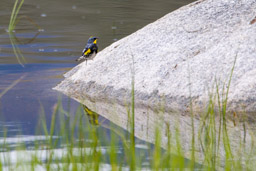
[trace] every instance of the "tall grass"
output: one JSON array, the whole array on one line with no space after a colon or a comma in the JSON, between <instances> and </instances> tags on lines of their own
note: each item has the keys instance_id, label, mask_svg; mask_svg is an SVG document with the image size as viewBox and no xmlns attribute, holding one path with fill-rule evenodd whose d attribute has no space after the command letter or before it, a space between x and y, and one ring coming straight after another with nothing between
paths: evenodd
<instances>
[{"instance_id":1,"label":"tall grass","mask_svg":"<svg viewBox=\"0 0 256 171\"><path fill-rule=\"evenodd\" d=\"M20 0L16 0L14 4L14 6L11 14L8 30L9 32L13 32L16 26L16 22L18 13L19 13L20 9L24 2L24 0L18 1Z\"/></svg>"},{"instance_id":2,"label":"tall grass","mask_svg":"<svg viewBox=\"0 0 256 171\"><path fill-rule=\"evenodd\" d=\"M244 131L244 138L240 138L241 145L236 144L237 147L232 149L231 144L229 132L227 125L230 121L228 118L228 99L229 91L233 74L235 67L237 56L235 58L228 80L228 82L223 84L222 89L216 78L215 84L216 92L209 95L209 100L207 108L201 120L201 125L199 131L199 138L202 150L204 155L204 159L203 164L207 165L213 170L222 168L226 170L234 170L247 169L252 166L243 164L249 161L242 161L242 156L246 156L250 155L246 151L246 147L245 141L246 131L249 131L249 128L245 129L245 123L242 119ZM246 142L249 144L254 144L253 134L251 134L252 139L251 142ZM224 158L220 151L222 145L224 149ZM237 132L237 138L239 138L240 132ZM244 152L238 154L236 153L240 151ZM235 143L239 143L238 141ZM253 150L253 148L250 149Z\"/></svg>"},{"instance_id":3,"label":"tall grass","mask_svg":"<svg viewBox=\"0 0 256 171\"><path fill-rule=\"evenodd\" d=\"M108 163L110 170L121 170L125 169L134 170L139 170L143 169L142 164L146 157L150 158L149 164L146 168L152 170L161 170L184 169L195 170L199 169L206 170L218 170L223 167L220 162L220 156L218 156L218 145L216 138L218 135L213 100L210 100L208 108L201 129L203 133L199 139L203 139L204 155L204 160L201 166L195 162L196 158L190 161L185 158L180 137L180 131L177 127L176 131L167 131L168 140L166 149L162 149L161 145L162 139L161 129L156 128L154 146L143 152L137 152L135 139L131 134L127 138L122 131L113 126L109 125L104 126L104 123L97 124L93 124L88 117L90 117L87 112L92 112L87 106L86 110L83 106L79 107L74 115L63 108L61 100L59 100L54 109L50 124L47 124L45 117L43 106L41 108L41 115L36 134L43 135L47 138L45 142L36 141L33 150L28 153L25 145L19 147L16 151L23 151L24 154L31 155L31 161L22 162L22 157L14 167L12 163L12 157L6 153L1 153L0 156L4 154L4 158L0 158L0 167L19 168L26 170L31 168L35 169L39 166L47 170L53 170L57 168L64 170L100 170L105 167L104 163ZM243 169L244 165L238 161L230 160L230 155L226 155L224 170L230 170ZM106 132L100 129L102 126L110 129L110 137L106 136ZM46 157L42 159L42 154L44 150L46 153ZM176 142L174 146L170 140L174 138ZM231 147L227 152L233 154ZM4 143L5 148L8 149L8 144ZM225 143L230 143L225 137ZM176 155L173 154L173 151L177 151ZM149 143L147 147L152 147ZM120 154L120 148L123 153ZM223 135L228 136L228 133ZM120 142L123 144L120 147ZM60 151L56 150L63 149Z\"/></svg>"},{"instance_id":4,"label":"tall grass","mask_svg":"<svg viewBox=\"0 0 256 171\"><path fill-rule=\"evenodd\" d=\"M13 7L10 19L8 28L8 32L10 40L13 50L15 56L19 64L24 67L24 65L26 62L26 60L19 47L19 44L25 44L30 43L34 40L35 40L38 35L40 34L40 30L41 30L40 26L33 21L30 17L26 16L22 16L18 17L18 15L22 6L24 2L24 0L16 0ZM16 37L15 32L16 25L17 25L22 18L26 19L29 22L35 27L38 29L36 34L35 34L33 38L29 39L30 40L25 43L20 41L18 37Z\"/></svg>"},{"instance_id":5,"label":"tall grass","mask_svg":"<svg viewBox=\"0 0 256 171\"><path fill-rule=\"evenodd\" d=\"M26 63L25 57L24 57L19 48L18 45L14 32L16 25L17 21L17 17L19 13L20 9L22 6L24 2L24 0L16 0L14 4L10 19L8 28L8 32L11 44L12 44L13 51L19 64L24 67L24 63Z\"/></svg>"},{"instance_id":6,"label":"tall grass","mask_svg":"<svg viewBox=\"0 0 256 171\"><path fill-rule=\"evenodd\" d=\"M15 151L19 152L23 155L17 155L18 159L16 163L12 163L13 158L8 151L11 150L7 142L1 143L1 149L7 149L7 152L0 152L0 170L7 168L11 170L37 170L39 166L45 170L102 170L106 163L110 170L140 170L144 169L153 170L231 170L249 170L253 169L254 164L250 159L255 156L255 153L243 154L244 146L240 149L232 149L227 126L227 113L228 95L236 60L235 59L227 85L223 85L222 92L219 85L216 80L216 93L210 94L208 105L202 117L198 137L203 154L203 159L201 163L197 163L199 160L196 155L196 138L192 134L191 143L191 161L185 158L184 148L182 148L181 131L177 126L175 130L170 130L170 126L167 122L167 144L165 150L162 147L163 136L161 126L155 128L155 140L154 145L145 143L148 148L142 152L136 147L135 131L135 80L133 74L131 85L131 105L128 111L130 127L129 128L129 136L120 128L99 121L98 114L87 107L83 105L79 106L74 114L71 114L69 104L66 110L62 103L61 98L56 102L51 118L51 122L47 124L44 109L41 103L41 115L37 129L37 135L42 135L46 138L43 142L39 140L34 143L33 150L28 150L25 144L20 144ZM5 93L20 81L20 79L12 84L0 94L0 98ZM226 156L223 159L220 152L220 148L223 144ZM193 126L194 113L191 109L191 125ZM149 162L149 166L143 166L143 162ZM238 157L235 156L237 150L241 151ZM31 159L24 161L24 155ZM7 139L7 130L3 137ZM107 137L107 130L111 132ZM254 146L252 141L252 151Z\"/></svg>"}]
</instances>

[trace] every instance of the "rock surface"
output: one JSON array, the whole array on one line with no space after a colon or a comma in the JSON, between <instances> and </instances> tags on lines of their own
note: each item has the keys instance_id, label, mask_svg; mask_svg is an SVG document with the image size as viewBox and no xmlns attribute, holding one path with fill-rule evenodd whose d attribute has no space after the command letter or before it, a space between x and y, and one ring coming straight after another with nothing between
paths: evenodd
<instances>
[{"instance_id":1,"label":"rock surface","mask_svg":"<svg viewBox=\"0 0 256 171\"><path fill-rule=\"evenodd\" d=\"M65 74L65 80L55 87L55 89L89 106L112 121L123 127L127 124L125 116L125 109L123 112L116 111L117 115L113 115L104 104L115 104L119 107L124 106L130 101L131 89L131 83L133 72L135 79L135 98L136 106L141 113L136 113L137 120L146 124L146 117L141 109L145 109L149 108L153 110L157 108L162 104L165 108L167 113L183 113L180 125L184 128L189 125L190 119L186 117L186 112L189 106L191 96L194 108L203 108L209 99L209 94L216 95L216 84L218 85L221 92L223 85L226 89L234 62L235 66L230 87L228 109L232 111L245 111L251 114L253 119L253 112L256 112L256 18L256 0L242 0L238 1L226 0L200 0L172 12L132 34L114 43L97 54L96 58L92 61L81 63L69 72ZM184 143L190 142L191 129L187 129L184 134ZM145 135L138 132L137 136L141 137ZM148 120L154 122L153 115ZM234 132L234 138L239 130ZM116 121L119 115L120 122Z\"/></svg>"},{"instance_id":2,"label":"rock surface","mask_svg":"<svg viewBox=\"0 0 256 171\"><path fill-rule=\"evenodd\" d=\"M66 79L54 89L56 89L71 96L85 96L95 100L107 99L114 102L125 103L129 98L131 87L132 71L135 75L136 103L147 106L153 106L158 104L162 96L165 99L167 108L171 110L184 110L188 104L190 96L189 86L191 89L191 95L196 104L204 103L209 97L209 92L215 93L215 78L220 86L228 82L232 67L234 63L235 57L237 57L229 95L230 107L235 110L240 110L242 104L247 112L252 112L256 111L256 52L256 23L254 23L256 2L252 0L233 1L229 0L201 0L179 9L165 16L153 23L148 25L134 33L114 43L100 52L94 60L87 63L82 63L66 74Z\"/></svg>"}]
</instances>

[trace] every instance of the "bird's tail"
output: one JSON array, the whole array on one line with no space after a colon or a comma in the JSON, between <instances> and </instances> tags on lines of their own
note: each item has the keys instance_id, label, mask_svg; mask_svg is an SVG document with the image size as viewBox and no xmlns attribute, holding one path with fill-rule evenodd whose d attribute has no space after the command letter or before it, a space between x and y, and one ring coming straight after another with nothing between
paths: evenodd
<instances>
[{"instance_id":1,"label":"bird's tail","mask_svg":"<svg viewBox=\"0 0 256 171\"><path fill-rule=\"evenodd\" d=\"M80 57L75 60L78 62L86 58L83 56Z\"/></svg>"}]
</instances>

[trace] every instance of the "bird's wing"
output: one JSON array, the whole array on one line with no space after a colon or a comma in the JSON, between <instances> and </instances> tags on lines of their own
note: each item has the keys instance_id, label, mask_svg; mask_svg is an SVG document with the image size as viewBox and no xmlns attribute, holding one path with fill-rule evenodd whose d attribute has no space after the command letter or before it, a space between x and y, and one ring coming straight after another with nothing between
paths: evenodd
<instances>
[{"instance_id":1,"label":"bird's wing","mask_svg":"<svg viewBox=\"0 0 256 171\"><path fill-rule=\"evenodd\" d=\"M92 44L87 44L83 52L83 56L89 55L93 50L93 47L96 45Z\"/></svg>"},{"instance_id":2,"label":"bird's wing","mask_svg":"<svg viewBox=\"0 0 256 171\"><path fill-rule=\"evenodd\" d=\"M83 52L83 56L87 55L91 53L91 49L89 47L87 50L86 48Z\"/></svg>"},{"instance_id":3,"label":"bird's wing","mask_svg":"<svg viewBox=\"0 0 256 171\"><path fill-rule=\"evenodd\" d=\"M86 57L82 56L77 59L75 60L79 62L80 61L86 59L84 58Z\"/></svg>"}]
</instances>

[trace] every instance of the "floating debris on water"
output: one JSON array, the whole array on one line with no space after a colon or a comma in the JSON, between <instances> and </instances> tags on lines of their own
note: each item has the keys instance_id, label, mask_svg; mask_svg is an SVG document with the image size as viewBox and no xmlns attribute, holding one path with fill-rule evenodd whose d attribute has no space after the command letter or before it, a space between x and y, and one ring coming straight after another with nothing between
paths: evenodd
<instances>
[{"instance_id":1,"label":"floating debris on water","mask_svg":"<svg viewBox=\"0 0 256 171\"><path fill-rule=\"evenodd\" d=\"M47 16L44 12L43 14L42 12L41 17L47 17Z\"/></svg>"},{"instance_id":2,"label":"floating debris on water","mask_svg":"<svg viewBox=\"0 0 256 171\"><path fill-rule=\"evenodd\" d=\"M46 30L42 29L38 29L39 32L44 32Z\"/></svg>"},{"instance_id":3,"label":"floating debris on water","mask_svg":"<svg viewBox=\"0 0 256 171\"><path fill-rule=\"evenodd\" d=\"M7 29L4 30L8 33L9 33L9 30ZM11 31L14 33L17 31L13 30Z\"/></svg>"}]
</instances>

